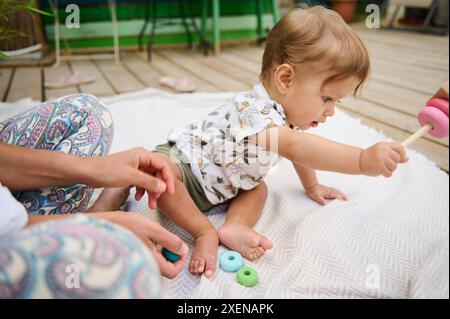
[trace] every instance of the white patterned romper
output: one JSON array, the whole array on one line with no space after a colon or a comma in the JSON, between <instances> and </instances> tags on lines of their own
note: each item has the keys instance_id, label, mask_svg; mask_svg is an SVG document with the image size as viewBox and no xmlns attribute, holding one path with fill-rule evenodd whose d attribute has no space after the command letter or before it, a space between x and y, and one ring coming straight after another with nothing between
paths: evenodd
<instances>
[{"instance_id":1,"label":"white patterned romper","mask_svg":"<svg viewBox=\"0 0 450 319\"><path fill-rule=\"evenodd\" d=\"M185 127L172 130L169 135L168 139L170 143L175 144L177 148L189 162L192 172L203 190L206 197L211 204L216 205L236 196L239 189L249 190L257 186L274 166L278 164L280 158L276 153L264 151L247 138L274 126L286 126L286 117L283 107L271 99L262 84L254 85L253 91L242 92L235 94L228 103Z\"/></svg>"}]
</instances>

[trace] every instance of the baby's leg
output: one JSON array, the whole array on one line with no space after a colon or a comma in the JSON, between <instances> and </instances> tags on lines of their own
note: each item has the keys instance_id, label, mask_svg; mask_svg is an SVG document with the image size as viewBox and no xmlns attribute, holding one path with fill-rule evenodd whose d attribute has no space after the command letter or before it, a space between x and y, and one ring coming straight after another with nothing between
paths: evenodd
<instances>
[{"instance_id":1,"label":"baby's leg","mask_svg":"<svg viewBox=\"0 0 450 319\"><path fill-rule=\"evenodd\" d=\"M218 229L219 239L223 245L231 249L240 253L249 260L254 260L262 256L266 250L272 248L272 243L264 236L256 232L252 228L258 220L262 212L267 195L267 187L263 182L253 189L248 191L242 191L231 203L228 210L225 223Z\"/></svg>"},{"instance_id":2,"label":"baby's leg","mask_svg":"<svg viewBox=\"0 0 450 319\"><path fill-rule=\"evenodd\" d=\"M102 212L115 211L120 209L120 208L127 199L129 195L129 187L113 187L111 188L105 188L91 207L86 211L87 213L94 212Z\"/></svg>"},{"instance_id":3,"label":"baby's leg","mask_svg":"<svg viewBox=\"0 0 450 319\"><path fill-rule=\"evenodd\" d=\"M195 239L195 245L189 266L190 273L205 273L205 276L209 278L214 274L216 268L218 241L218 236L214 227L198 208L190 196L185 186L182 182L182 176L178 167L172 163L172 169L176 176L175 185L175 194L164 193L158 200L158 207L176 224L192 235Z\"/></svg>"}]
</instances>

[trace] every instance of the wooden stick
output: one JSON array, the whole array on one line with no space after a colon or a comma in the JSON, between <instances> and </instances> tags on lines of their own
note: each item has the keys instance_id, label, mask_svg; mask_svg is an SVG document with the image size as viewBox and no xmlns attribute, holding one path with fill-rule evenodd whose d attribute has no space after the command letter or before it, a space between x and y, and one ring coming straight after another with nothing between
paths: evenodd
<instances>
[{"instance_id":1,"label":"wooden stick","mask_svg":"<svg viewBox=\"0 0 450 319\"><path fill-rule=\"evenodd\" d=\"M426 125L422 127L417 131L401 143L401 145L405 148L409 146L424 135L431 129L432 129L432 125L430 124L426 124Z\"/></svg>"}]
</instances>

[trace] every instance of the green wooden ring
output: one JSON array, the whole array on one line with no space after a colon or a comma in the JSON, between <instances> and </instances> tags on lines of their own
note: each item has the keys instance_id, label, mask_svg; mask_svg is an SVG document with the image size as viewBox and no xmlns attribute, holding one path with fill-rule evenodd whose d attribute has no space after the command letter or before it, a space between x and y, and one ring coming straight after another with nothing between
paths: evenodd
<instances>
[{"instance_id":1,"label":"green wooden ring","mask_svg":"<svg viewBox=\"0 0 450 319\"><path fill-rule=\"evenodd\" d=\"M258 273L253 268L247 267L242 267L237 273L236 278L238 283L246 287L251 287L255 286L258 282L259 280Z\"/></svg>"}]
</instances>

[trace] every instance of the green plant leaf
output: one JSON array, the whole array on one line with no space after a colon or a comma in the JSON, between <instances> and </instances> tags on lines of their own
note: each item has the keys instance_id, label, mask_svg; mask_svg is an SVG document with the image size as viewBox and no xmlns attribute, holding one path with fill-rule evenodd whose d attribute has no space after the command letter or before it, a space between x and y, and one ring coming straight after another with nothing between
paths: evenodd
<instances>
[{"instance_id":1,"label":"green plant leaf","mask_svg":"<svg viewBox=\"0 0 450 319\"><path fill-rule=\"evenodd\" d=\"M0 52L0 57L1 59L5 59L9 60L10 58L11 57L7 55L1 51Z\"/></svg>"},{"instance_id":2,"label":"green plant leaf","mask_svg":"<svg viewBox=\"0 0 450 319\"><path fill-rule=\"evenodd\" d=\"M53 14L39 9L32 7L28 8L28 9L37 13L39 13L43 15L49 16L53 16Z\"/></svg>"}]
</instances>

